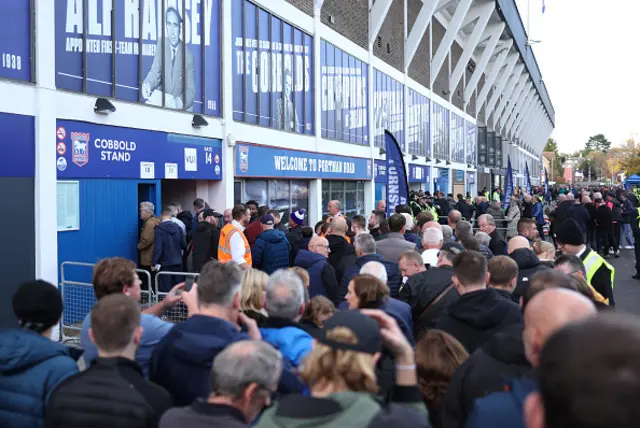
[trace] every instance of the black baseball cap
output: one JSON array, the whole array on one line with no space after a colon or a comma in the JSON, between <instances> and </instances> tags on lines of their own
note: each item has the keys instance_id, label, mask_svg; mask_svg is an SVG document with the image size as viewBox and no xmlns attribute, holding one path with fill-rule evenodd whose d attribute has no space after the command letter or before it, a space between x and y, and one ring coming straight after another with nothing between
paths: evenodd
<instances>
[{"instance_id":1,"label":"black baseball cap","mask_svg":"<svg viewBox=\"0 0 640 428\"><path fill-rule=\"evenodd\" d=\"M316 340L325 345L337 350L348 350L370 354L374 354L381 351L382 347L382 340L378 323L372 318L363 314L356 310L349 310L347 311L339 311L326 321L325 320L323 329L314 334ZM331 330L339 327L343 327L352 331L357 339L357 343L348 343L334 340L326 338L326 333Z\"/></svg>"},{"instance_id":2,"label":"black baseball cap","mask_svg":"<svg viewBox=\"0 0 640 428\"><path fill-rule=\"evenodd\" d=\"M221 215L214 210L209 208L210 209L207 209L203 210L202 215L203 215L203 219L207 219L206 218L211 216L216 217L221 217Z\"/></svg>"}]
</instances>

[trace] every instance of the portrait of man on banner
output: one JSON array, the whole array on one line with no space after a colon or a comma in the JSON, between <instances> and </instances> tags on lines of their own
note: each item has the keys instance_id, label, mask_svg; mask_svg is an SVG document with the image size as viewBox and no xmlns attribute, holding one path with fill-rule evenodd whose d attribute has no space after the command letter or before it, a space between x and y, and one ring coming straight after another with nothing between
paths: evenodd
<instances>
[{"instance_id":1,"label":"portrait of man on banner","mask_svg":"<svg viewBox=\"0 0 640 428\"><path fill-rule=\"evenodd\" d=\"M174 7L167 7L165 14L165 24L166 32L164 37L159 37L152 65L143 82L141 92L147 104L163 106L162 97L164 93L164 106L170 108L192 110L195 97L195 78L194 57L181 38L183 21L179 11ZM184 58L186 54L186 69Z\"/></svg>"},{"instance_id":2,"label":"portrait of man on banner","mask_svg":"<svg viewBox=\"0 0 640 428\"><path fill-rule=\"evenodd\" d=\"M291 69L291 61L285 61L284 70L284 84L283 97L276 100L275 116L276 128L299 132L300 130L300 122L292 100L293 88L293 77Z\"/></svg>"}]
</instances>

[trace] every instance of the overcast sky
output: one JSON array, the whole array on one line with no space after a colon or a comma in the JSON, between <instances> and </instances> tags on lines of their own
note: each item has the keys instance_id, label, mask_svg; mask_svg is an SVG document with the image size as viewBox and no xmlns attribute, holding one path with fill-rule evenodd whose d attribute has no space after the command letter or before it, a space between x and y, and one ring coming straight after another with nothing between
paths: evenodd
<instances>
[{"instance_id":1,"label":"overcast sky","mask_svg":"<svg viewBox=\"0 0 640 428\"><path fill-rule=\"evenodd\" d=\"M560 151L571 152L583 147L589 136L602 133L616 146L634 135L639 140L640 126L640 49L640 33L637 28L640 15L640 0L546 0L546 12L542 14L542 0L516 0L525 26L527 26L527 3L531 2L530 39L542 41L534 46L534 52L556 113L556 127L551 137L558 140Z\"/></svg>"}]
</instances>

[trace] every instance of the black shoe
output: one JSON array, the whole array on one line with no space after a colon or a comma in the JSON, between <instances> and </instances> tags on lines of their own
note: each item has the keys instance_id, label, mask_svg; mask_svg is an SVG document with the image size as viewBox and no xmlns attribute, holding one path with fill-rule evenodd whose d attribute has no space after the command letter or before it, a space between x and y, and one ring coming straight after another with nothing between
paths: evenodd
<instances>
[{"instance_id":1,"label":"black shoe","mask_svg":"<svg viewBox=\"0 0 640 428\"><path fill-rule=\"evenodd\" d=\"M632 278L633 279L640 280L640 272L635 272L637 273L633 275Z\"/></svg>"},{"instance_id":2,"label":"black shoe","mask_svg":"<svg viewBox=\"0 0 640 428\"><path fill-rule=\"evenodd\" d=\"M617 253L614 253L614 258L619 258L620 257L619 253L615 252Z\"/></svg>"}]
</instances>

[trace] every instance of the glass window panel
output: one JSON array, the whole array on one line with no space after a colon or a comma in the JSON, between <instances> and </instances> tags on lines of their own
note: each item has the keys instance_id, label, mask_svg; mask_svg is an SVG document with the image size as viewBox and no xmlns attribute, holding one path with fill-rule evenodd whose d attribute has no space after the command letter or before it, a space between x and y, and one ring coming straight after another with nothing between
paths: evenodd
<instances>
[{"instance_id":1,"label":"glass window panel","mask_svg":"<svg viewBox=\"0 0 640 428\"><path fill-rule=\"evenodd\" d=\"M345 187L347 191L352 190L356 190L358 182L356 181L346 181L345 183Z\"/></svg>"},{"instance_id":2,"label":"glass window panel","mask_svg":"<svg viewBox=\"0 0 640 428\"><path fill-rule=\"evenodd\" d=\"M291 181L291 206L290 211L296 211L294 210L304 209L308 212L309 206L308 198L309 190L309 182L300 180L301 181ZM288 212L287 214L287 221L288 219Z\"/></svg>"},{"instance_id":3,"label":"glass window panel","mask_svg":"<svg viewBox=\"0 0 640 428\"><path fill-rule=\"evenodd\" d=\"M245 182L243 196L242 201L245 202L250 200L254 200L260 205L267 204L267 184L266 180L246 180Z\"/></svg>"}]
</instances>

